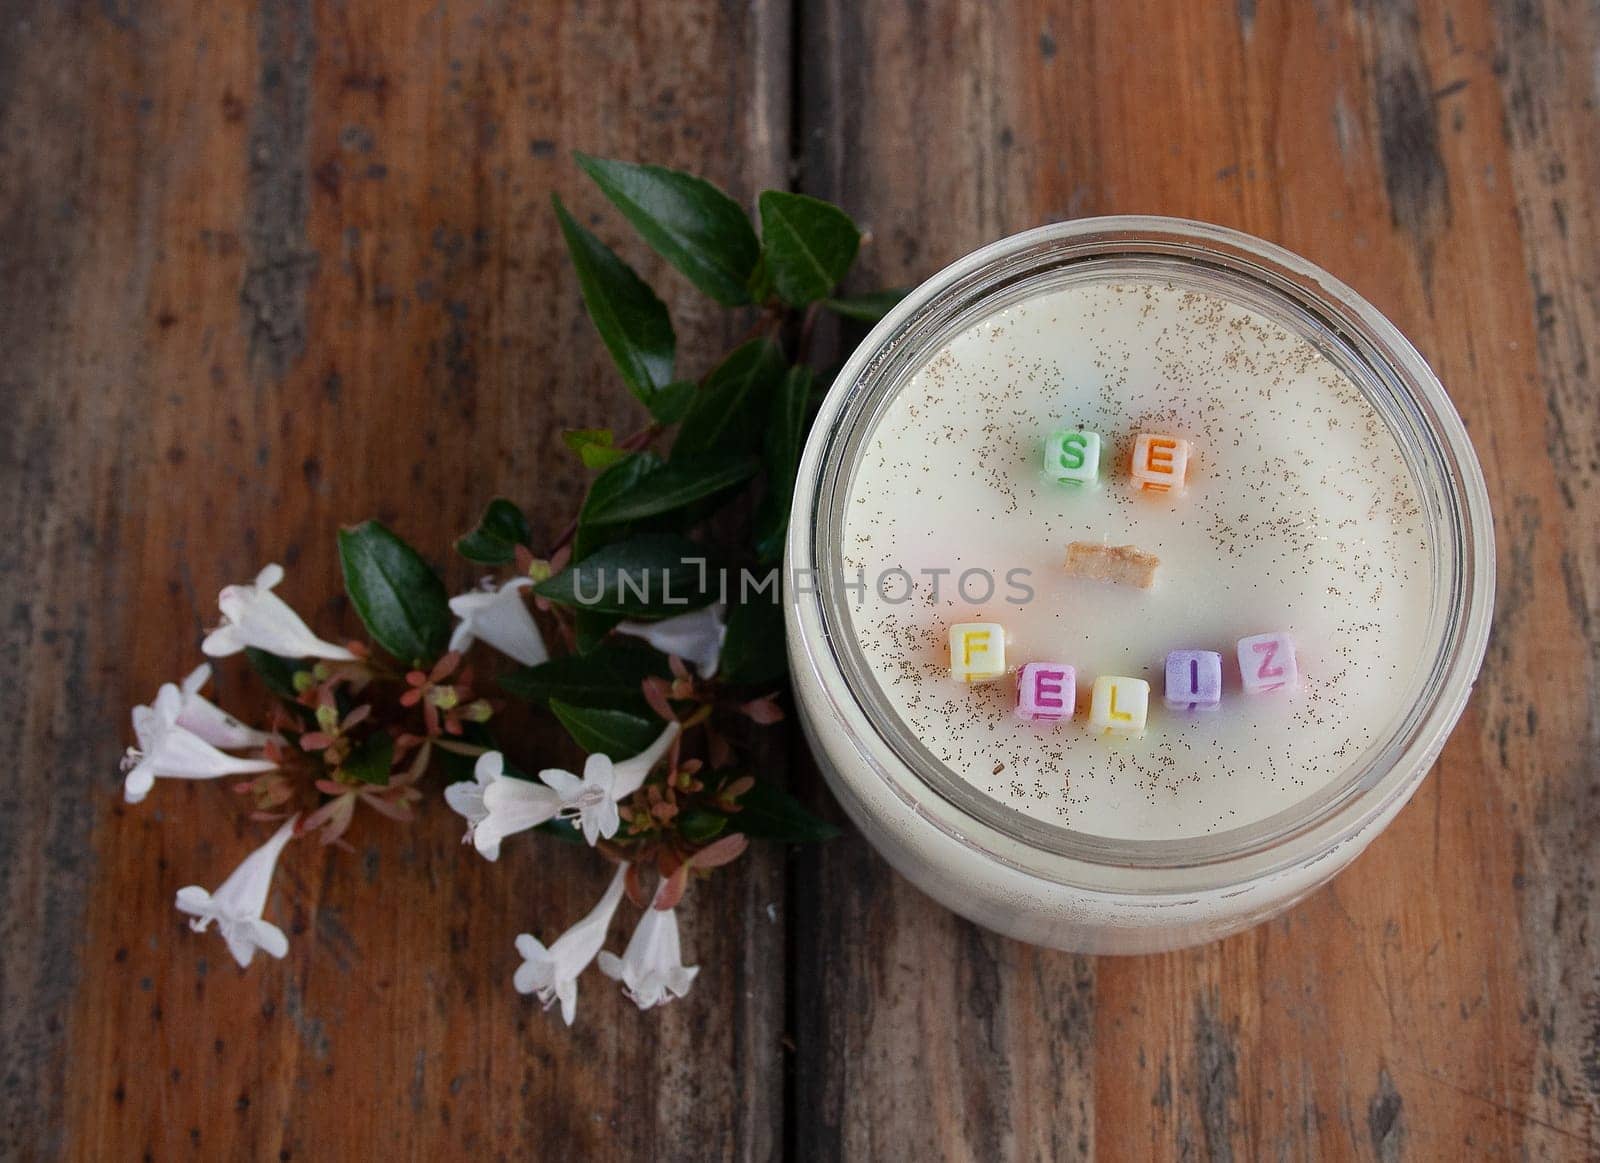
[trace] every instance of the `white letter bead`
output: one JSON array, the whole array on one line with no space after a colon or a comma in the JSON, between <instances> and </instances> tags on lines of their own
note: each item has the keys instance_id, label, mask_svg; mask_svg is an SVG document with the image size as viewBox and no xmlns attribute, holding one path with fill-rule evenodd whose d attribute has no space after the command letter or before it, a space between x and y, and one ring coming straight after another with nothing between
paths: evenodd
<instances>
[{"instance_id":1,"label":"white letter bead","mask_svg":"<svg viewBox=\"0 0 1600 1163\"><path fill-rule=\"evenodd\" d=\"M1181 491L1184 486L1189 456L1189 443L1180 438L1151 433L1139 433L1136 437L1131 460L1131 476L1141 490L1161 493Z\"/></svg>"},{"instance_id":2,"label":"white letter bead","mask_svg":"<svg viewBox=\"0 0 1600 1163\"><path fill-rule=\"evenodd\" d=\"M952 678L966 682L983 682L1001 677L1006 672L1005 655L1005 630L999 623L957 623L950 626L950 661Z\"/></svg>"},{"instance_id":3,"label":"white letter bead","mask_svg":"<svg viewBox=\"0 0 1600 1163\"><path fill-rule=\"evenodd\" d=\"M1244 689L1251 694L1265 693L1294 687L1299 679L1293 639L1285 632L1271 632L1240 639L1237 646L1238 660Z\"/></svg>"},{"instance_id":4,"label":"white letter bead","mask_svg":"<svg viewBox=\"0 0 1600 1163\"><path fill-rule=\"evenodd\" d=\"M1082 485L1096 483L1101 447L1100 435L1091 431L1065 429L1053 431L1046 439L1044 469L1049 477L1061 483Z\"/></svg>"},{"instance_id":5,"label":"white letter bead","mask_svg":"<svg viewBox=\"0 0 1600 1163\"><path fill-rule=\"evenodd\" d=\"M1093 684L1089 719L1090 729L1095 732L1131 737L1142 735L1146 726L1149 698L1149 684L1145 680L1119 676L1099 676Z\"/></svg>"}]
</instances>

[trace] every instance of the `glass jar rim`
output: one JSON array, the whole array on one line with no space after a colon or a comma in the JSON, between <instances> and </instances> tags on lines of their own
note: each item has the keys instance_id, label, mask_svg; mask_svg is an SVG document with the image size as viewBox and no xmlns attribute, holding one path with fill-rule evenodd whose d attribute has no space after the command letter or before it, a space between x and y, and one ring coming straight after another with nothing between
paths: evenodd
<instances>
[{"instance_id":1,"label":"glass jar rim","mask_svg":"<svg viewBox=\"0 0 1600 1163\"><path fill-rule=\"evenodd\" d=\"M793 503L785 573L787 592L802 631L798 651L848 730L865 763L923 818L976 851L1048 880L1080 887L1132 893L1223 888L1332 852L1410 795L1427 772L1464 707L1486 647L1493 601L1493 535L1487 488L1463 423L1427 362L1384 315L1344 283L1292 252L1235 230L1190 220L1151 216L1076 219L1011 236L960 259L913 290L861 343L834 381L804 450ZM1263 821L1202 837L1157 840L1110 839L1038 821L966 784L909 738L909 731L870 684L843 605L844 569L837 536L860 443L876 422L879 408L940 345L982 317L1088 269L1144 265L1223 284L1244 305L1273 312L1335 361L1381 414L1409 464L1429 519L1434 601L1428 642L1434 651L1408 714L1340 780Z\"/></svg>"}]
</instances>

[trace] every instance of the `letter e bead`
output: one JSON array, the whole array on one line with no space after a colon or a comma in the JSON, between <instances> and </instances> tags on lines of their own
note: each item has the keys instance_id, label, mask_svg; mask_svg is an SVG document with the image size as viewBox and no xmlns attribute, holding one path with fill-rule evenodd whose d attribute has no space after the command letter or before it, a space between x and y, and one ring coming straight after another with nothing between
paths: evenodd
<instances>
[{"instance_id":1,"label":"letter e bead","mask_svg":"<svg viewBox=\"0 0 1600 1163\"><path fill-rule=\"evenodd\" d=\"M1185 482L1190 449L1188 442L1180 438L1150 433L1139 433L1136 437L1131 462L1131 475L1136 485L1143 491L1164 493L1181 491Z\"/></svg>"},{"instance_id":2,"label":"letter e bead","mask_svg":"<svg viewBox=\"0 0 1600 1163\"><path fill-rule=\"evenodd\" d=\"M1076 694L1076 681L1075 668L1065 664L1045 662L1024 664L1017 672L1016 713L1019 718L1032 721L1060 721L1072 718L1075 710Z\"/></svg>"}]
</instances>

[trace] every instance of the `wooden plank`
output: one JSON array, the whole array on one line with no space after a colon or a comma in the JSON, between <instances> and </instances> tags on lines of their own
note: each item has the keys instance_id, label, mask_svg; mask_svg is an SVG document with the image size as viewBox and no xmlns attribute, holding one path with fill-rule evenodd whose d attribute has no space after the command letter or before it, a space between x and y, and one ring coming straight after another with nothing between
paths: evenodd
<instances>
[{"instance_id":1,"label":"wooden plank","mask_svg":"<svg viewBox=\"0 0 1600 1163\"><path fill-rule=\"evenodd\" d=\"M592 905L604 878L584 854L526 843L492 867L459 848L459 822L437 803L411 828L359 821L350 854L290 849L271 910L290 932L291 956L238 972L215 937L189 934L171 905L180 884L215 881L261 838L223 786L161 786L140 809L121 807L115 766L127 708L192 667L217 587L279 559L289 568L284 595L323 627L355 628L342 602L318 602L336 584L335 525L377 514L436 557L456 587L473 578L446 548L497 492L526 501L539 536L552 539L571 514L585 475L559 443L559 428L637 415L590 331L548 207L553 188L633 257L644 252L566 159L572 146L697 168L746 196L784 178L788 126L787 11L781 4L464 4L266 0L246 8L174 1L163 5L49 6L10 15L0 63L3 242L6 435L5 657L27 684L8 725L0 881L3 1156L250 1158L467 1157L769 1157L781 1133L782 928L766 910L782 900L781 857L758 854L686 908L684 948L703 968L689 1001L643 1017L607 983L586 980L574 1030L511 991L515 932L556 933ZM640 261L673 305L687 364L733 336L735 327L656 263ZM226 698L248 690L241 664L221 672Z\"/></svg>"},{"instance_id":2,"label":"wooden plank","mask_svg":"<svg viewBox=\"0 0 1600 1163\"><path fill-rule=\"evenodd\" d=\"M1495 641L1478 696L1429 781L1396 823L1346 875L1279 920L1218 945L1168 956L1094 960L1035 952L957 921L912 890L856 839L802 856L795 869L793 1028L798 1041L793 1142L798 1156L1085 1157L1591 1157L1597 1152L1595 1051L1596 637L1596 312L1594 12L1563 5L1192 5L1154 2L993 6L944 0L913 7L869 2L808 5L802 30L803 188L840 200L875 228L867 281L912 282L983 241L1052 219L1093 213L1158 212L1208 219L1263 235L1321 262L1385 309L1433 360L1477 437L1497 507L1502 582Z\"/></svg>"}]
</instances>

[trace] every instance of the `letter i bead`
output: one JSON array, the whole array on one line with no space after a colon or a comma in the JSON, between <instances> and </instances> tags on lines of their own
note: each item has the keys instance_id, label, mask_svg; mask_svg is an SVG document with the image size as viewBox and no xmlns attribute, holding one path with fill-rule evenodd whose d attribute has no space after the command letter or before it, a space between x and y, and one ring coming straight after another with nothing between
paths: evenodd
<instances>
[{"instance_id":1,"label":"letter i bead","mask_svg":"<svg viewBox=\"0 0 1600 1163\"><path fill-rule=\"evenodd\" d=\"M1170 708L1191 711L1216 705L1220 702L1222 683L1221 655L1215 652L1195 650L1177 650L1169 653L1166 657L1164 702Z\"/></svg>"},{"instance_id":2,"label":"letter i bead","mask_svg":"<svg viewBox=\"0 0 1600 1163\"><path fill-rule=\"evenodd\" d=\"M1144 733L1147 718L1150 685L1145 680L1119 676L1101 676L1096 678L1092 690L1089 724L1092 731L1134 738Z\"/></svg>"},{"instance_id":3,"label":"letter i bead","mask_svg":"<svg viewBox=\"0 0 1600 1163\"><path fill-rule=\"evenodd\" d=\"M1130 467L1133 481L1143 491L1164 493L1181 491L1184 485L1189 457L1189 443L1180 438L1151 433L1140 433L1136 436Z\"/></svg>"},{"instance_id":4,"label":"letter i bead","mask_svg":"<svg viewBox=\"0 0 1600 1163\"><path fill-rule=\"evenodd\" d=\"M1051 432L1046 441L1044 467L1047 475L1060 483L1078 485L1094 484L1097 478L1101 447L1100 435L1091 431L1064 429Z\"/></svg>"},{"instance_id":5,"label":"letter i bead","mask_svg":"<svg viewBox=\"0 0 1600 1163\"><path fill-rule=\"evenodd\" d=\"M958 623L950 626L951 677L964 682L983 682L998 678L1005 673L1005 630L999 623Z\"/></svg>"},{"instance_id":6,"label":"letter i bead","mask_svg":"<svg viewBox=\"0 0 1600 1163\"><path fill-rule=\"evenodd\" d=\"M1297 684L1298 672L1293 639L1285 632L1271 632L1240 639L1237 645L1238 659L1244 688L1249 694L1264 693L1293 687Z\"/></svg>"},{"instance_id":7,"label":"letter i bead","mask_svg":"<svg viewBox=\"0 0 1600 1163\"><path fill-rule=\"evenodd\" d=\"M1019 718L1032 721L1058 721L1070 719L1074 715L1076 698L1076 681L1075 668L1070 665L1046 662L1025 664L1017 672L1016 713Z\"/></svg>"}]
</instances>

